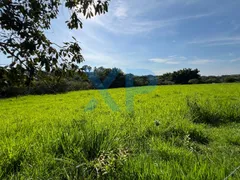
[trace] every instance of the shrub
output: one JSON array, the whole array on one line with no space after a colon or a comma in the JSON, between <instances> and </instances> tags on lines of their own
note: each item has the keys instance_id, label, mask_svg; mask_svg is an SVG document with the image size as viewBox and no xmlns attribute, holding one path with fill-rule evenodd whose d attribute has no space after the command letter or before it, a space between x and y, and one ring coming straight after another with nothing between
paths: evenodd
<instances>
[{"instance_id":1,"label":"shrub","mask_svg":"<svg viewBox=\"0 0 240 180\"><path fill-rule=\"evenodd\" d=\"M19 87L15 86L12 86L8 87L1 89L0 94L0 98L3 97L1 98L7 97L11 97L24 95L28 93L27 88L23 86L17 86Z\"/></svg>"},{"instance_id":2,"label":"shrub","mask_svg":"<svg viewBox=\"0 0 240 180\"><path fill-rule=\"evenodd\" d=\"M200 82L199 79L191 79L187 82L190 84L198 84Z\"/></svg>"},{"instance_id":3,"label":"shrub","mask_svg":"<svg viewBox=\"0 0 240 180\"><path fill-rule=\"evenodd\" d=\"M236 78L232 77L226 77L225 79L224 77L224 82L229 83L236 82L237 81Z\"/></svg>"}]
</instances>

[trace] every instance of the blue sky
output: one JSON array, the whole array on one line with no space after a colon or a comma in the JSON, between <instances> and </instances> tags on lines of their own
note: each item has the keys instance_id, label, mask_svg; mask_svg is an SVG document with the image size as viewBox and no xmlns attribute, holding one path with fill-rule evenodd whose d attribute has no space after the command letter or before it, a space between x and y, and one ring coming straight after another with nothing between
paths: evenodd
<instances>
[{"instance_id":1,"label":"blue sky","mask_svg":"<svg viewBox=\"0 0 240 180\"><path fill-rule=\"evenodd\" d=\"M72 36L76 37L82 48L85 61L82 65L88 64L92 66L117 67L127 72L138 74L155 74L157 75L183 68L198 68L202 75L240 74L240 20L239 16L240 0L135 0L111 0L108 13L104 15L95 17L84 21L82 30L69 31L64 23L69 16L69 12L62 7L60 9L60 14L58 19L53 21L52 25L52 29L47 32L47 36L51 39L59 43L70 40ZM1 55L0 65L8 61Z\"/></svg>"}]
</instances>

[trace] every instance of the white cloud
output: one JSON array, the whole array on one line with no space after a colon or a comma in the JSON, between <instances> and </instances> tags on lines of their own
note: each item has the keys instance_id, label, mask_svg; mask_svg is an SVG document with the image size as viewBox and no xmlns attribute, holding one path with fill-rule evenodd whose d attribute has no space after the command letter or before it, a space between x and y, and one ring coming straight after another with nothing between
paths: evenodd
<instances>
[{"instance_id":1,"label":"white cloud","mask_svg":"<svg viewBox=\"0 0 240 180\"><path fill-rule=\"evenodd\" d=\"M158 58L151 58L153 59L149 59L149 61L157 63L165 63L169 60L166 59Z\"/></svg>"},{"instance_id":2,"label":"white cloud","mask_svg":"<svg viewBox=\"0 0 240 180\"><path fill-rule=\"evenodd\" d=\"M178 17L174 18L170 18L159 20L140 20L133 18L131 18L126 21L119 21L111 20L107 22L101 24L103 27L104 28L109 31L118 34L131 34L131 35L139 33L148 32L149 32L156 29L167 28L165 27L173 26L180 22L189 20L203 18L209 16L210 16L214 13L204 13L200 14L187 16Z\"/></svg>"},{"instance_id":3,"label":"white cloud","mask_svg":"<svg viewBox=\"0 0 240 180\"><path fill-rule=\"evenodd\" d=\"M206 64L215 62L215 60L203 59L197 59L199 60L188 61L189 64L198 65L205 65Z\"/></svg>"},{"instance_id":4,"label":"white cloud","mask_svg":"<svg viewBox=\"0 0 240 180\"><path fill-rule=\"evenodd\" d=\"M195 44L207 46L216 46L231 45L240 44L240 36L231 37L225 36L221 36L223 37L208 38L206 39L196 40L188 42L188 44Z\"/></svg>"},{"instance_id":5,"label":"white cloud","mask_svg":"<svg viewBox=\"0 0 240 180\"><path fill-rule=\"evenodd\" d=\"M210 63L216 62L216 60L210 59L200 59L196 57L195 56L194 60L188 60L191 59L183 56L179 56L173 55L171 56L166 57L168 58L155 58L149 59L150 62L166 64L172 64L174 65L179 64L183 64L200 65L204 65Z\"/></svg>"},{"instance_id":6,"label":"white cloud","mask_svg":"<svg viewBox=\"0 0 240 180\"><path fill-rule=\"evenodd\" d=\"M129 2L125 3L127 2L123 0L115 0L115 1L110 3L110 11L109 13L113 14L113 16L119 19L124 19L128 17L128 11L129 5L128 7Z\"/></svg>"},{"instance_id":7,"label":"white cloud","mask_svg":"<svg viewBox=\"0 0 240 180\"><path fill-rule=\"evenodd\" d=\"M175 58L179 56L176 55L172 55L167 57L171 58Z\"/></svg>"},{"instance_id":8,"label":"white cloud","mask_svg":"<svg viewBox=\"0 0 240 180\"><path fill-rule=\"evenodd\" d=\"M123 6L121 6L117 8L114 14L116 17L121 18L126 18L127 16L127 8Z\"/></svg>"},{"instance_id":9,"label":"white cloud","mask_svg":"<svg viewBox=\"0 0 240 180\"><path fill-rule=\"evenodd\" d=\"M173 65L180 64L180 62L178 61L169 61L165 63L168 64L172 64Z\"/></svg>"},{"instance_id":10,"label":"white cloud","mask_svg":"<svg viewBox=\"0 0 240 180\"><path fill-rule=\"evenodd\" d=\"M240 61L240 58L238 58L230 60L230 62L236 62Z\"/></svg>"},{"instance_id":11,"label":"white cloud","mask_svg":"<svg viewBox=\"0 0 240 180\"><path fill-rule=\"evenodd\" d=\"M225 46L232 45L236 45L240 44L240 41L234 41L230 42L221 42L211 43L204 46L210 47L208 46Z\"/></svg>"},{"instance_id":12,"label":"white cloud","mask_svg":"<svg viewBox=\"0 0 240 180\"><path fill-rule=\"evenodd\" d=\"M148 60L151 62L158 63L167 64L176 65L181 63L180 59L182 60L183 57L178 58L180 57L173 55L175 56L170 56L166 58L152 58Z\"/></svg>"},{"instance_id":13,"label":"white cloud","mask_svg":"<svg viewBox=\"0 0 240 180\"><path fill-rule=\"evenodd\" d=\"M195 2L195 0L160 0L162 1L154 0L143 1L135 0L129 1L127 2L123 0L118 0L114 1L111 1L108 13L103 16L95 17L87 23L91 23L96 25L101 26L101 28L113 33L117 34L121 34L132 35L143 33L150 32L156 29L163 29L166 33L165 28L170 26L174 26L183 21L192 20L206 17L210 16L214 14L213 12L208 12L196 14L188 15L183 15L181 14L174 17L170 16L161 16L166 17L158 20L153 20L152 15L154 12L158 12L161 8L162 13L163 11L167 14L169 13L168 9L173 5L180 4L186 4ZM169 30L167 31L172 31L175 29Z\"/></svg>"},{"instance_id":14,"label":"white cloud","mask_svg":"<svg viewBox=\"0 0 240 180\"><path fill-rule=\"evenodd\" d=\"M187 58L183 56L179 56L181 57L177 57L182 60L186 60Z\"/></svg>"},{"instance_id":15,"label":"white cloud","mask_svg":"<svg viewBox=\"0 0 240 180\"><path fill-rule=\"evenodd\" d=\"M106 50L93 48L91 46L87 46L86 43L85 43L83 47L83 55L86 62L92 64L90 65L98 66L113 67L117 65L115 64L121 64L118 62L120 62L113 52L110 52Z\"/></svg>"}]
</instances>

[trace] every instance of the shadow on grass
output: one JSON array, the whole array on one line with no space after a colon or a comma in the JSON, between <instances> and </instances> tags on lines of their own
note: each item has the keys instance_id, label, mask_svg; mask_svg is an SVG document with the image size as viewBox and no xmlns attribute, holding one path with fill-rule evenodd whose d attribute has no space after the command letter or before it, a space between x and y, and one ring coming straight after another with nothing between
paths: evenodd
<instances>
[{"instance_id":1,"label":"shadow on grass","mask_svg":"<svg viewBox=\"0 0 240 180\"><path fill-rule=\"evenodd\" d=\"M191 128L187 130L183 129L179 127L168 127L163 133L163 138L167 140L170 140L172 138L178 138L184 141L196 142L197 143L205 145L209 143L210 140L209 139L207 135L205 134L200 130L195 128Z\"/></svg>"},{"instance_id":2,"label":"shadow on grass","mask_svg":"<svg viewBox=\"0 0 240 180\"><path fill-rule=\"evenodd\" d=\"M3 179L8 177L9 172L13 173L11 174L16 174L21 171L21 163L24 159L24 150L20 150L19 152L10 157L9 155L5 155L7 158L6 157L5 162L1 162L5 164L2 166L0 166L0 179Z\"/></svg>"},{"instance_id":3,"label":"shadow on grass","mask_svg":"<svg viewBox=\"0 0 240 180\"><path fill-rule=\"evenodd\" d=\"M240 104L228 104L221 101L217 102L212 102L208 100L202 103L198 102L200 100L187 98L188 114L188 118L195 123L202 123L207 124L213 126L218 126L223 124L232 123L230 122L240 123Z\"/></svg>"}]
</instances>

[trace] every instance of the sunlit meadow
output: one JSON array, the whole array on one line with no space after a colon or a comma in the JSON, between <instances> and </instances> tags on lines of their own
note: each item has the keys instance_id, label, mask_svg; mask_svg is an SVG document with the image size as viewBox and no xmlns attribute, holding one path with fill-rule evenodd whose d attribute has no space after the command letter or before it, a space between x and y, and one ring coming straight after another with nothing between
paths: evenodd
<instances>
[{"instance_id":1,"label":"sunlit meadow","mask_svg":"<svg viewBox=\"0 0 240 180\"><path fill-rule=\"evenodd\" d=\"M36 96L26 96L0 100L0 179L127 179L236 179L240 179L240 127L240 84L212 84L208 85L181 85L110 89L112 90L95 90L72 92L64 94Z\"/></svg>"}]
</instances>

